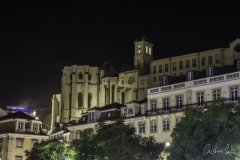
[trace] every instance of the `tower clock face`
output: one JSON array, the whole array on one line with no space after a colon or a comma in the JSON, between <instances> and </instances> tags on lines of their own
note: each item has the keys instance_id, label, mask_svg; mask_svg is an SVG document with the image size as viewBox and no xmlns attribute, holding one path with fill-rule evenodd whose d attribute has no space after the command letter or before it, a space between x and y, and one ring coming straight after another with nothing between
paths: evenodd
<instances>
[{"instance_id":1,"label":"tower clock face","mask_svg":"<svg viewBox=\"0 0 240 160\"><path fill-rule=\"evenodd\" d=\"M134 77L129 77L128 82L130 84L132 84L134 81Z\"/></svg>"}]
</instances>

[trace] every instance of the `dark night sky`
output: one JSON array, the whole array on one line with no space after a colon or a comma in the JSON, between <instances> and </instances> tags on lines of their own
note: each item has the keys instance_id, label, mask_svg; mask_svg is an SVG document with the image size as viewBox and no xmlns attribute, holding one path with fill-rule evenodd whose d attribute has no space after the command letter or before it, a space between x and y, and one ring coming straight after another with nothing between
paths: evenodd
<instances>
[{"instance_id":1,"label":"dark night sky","mask_svg":"<svg viewBox=\"0 0 240 160\"><path fill-rule=\"evenodd\" d=\"M100 1L95 3L86 3L78 4L57 2L59 3L36 3L2 4L0 10L0 18L1 22L0 31L0 50L1 54L0 61L0 107L4 107L7 105L23 105L34 108L50 108L52 94L60 92L61 70L64 66L89 64L95 66L97 66L107 60L117 68L123 64L133 65L133 44L134 40L144 34L152 40L154 44L154 58L166 57L211 49L223 47L227 47L229 43L238 37L240 39L240 30L239 9L231 6L215 5L204 6L200 5L187 7L182 4L169 5L155 4L151 2L124 4Z\"/></svg>"}]
</instances>

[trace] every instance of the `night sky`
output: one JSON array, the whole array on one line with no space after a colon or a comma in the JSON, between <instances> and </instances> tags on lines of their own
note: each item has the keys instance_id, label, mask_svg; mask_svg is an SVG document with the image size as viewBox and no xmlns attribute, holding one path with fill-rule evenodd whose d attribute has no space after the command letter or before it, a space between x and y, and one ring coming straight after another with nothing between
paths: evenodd
<instances>
[{"instance_id":1,"label":"night sky","mask_svg":"<svg viewBox=\"0 0 240 160\"><path fill-rule=\"evenodd\" d=\"M42 109L38 112L48 111L44 109L51 107L51 94L60 93L61 74L61 70L64 66L88 64L94 66L98 66L107 61L113 65L116 69L120 68L123 64L133 65L134 42L136 38L146 35L154 44L153 54L155 59L194 52L224 47L228 47L228 44L237 38L240 38L240 21L238 8L232 8L232 6L210 5L206 6L200 5L186 7L182 4L168 5L156 4L147 1L129 4L99 1L94 3L65 3L61 2L53 3L34 3L2 4L0 10L0 20L1 24L0 29L0 76L0 107L4 107L8 105L23 105L28 107Z\"/></svg>"}]
</instances>

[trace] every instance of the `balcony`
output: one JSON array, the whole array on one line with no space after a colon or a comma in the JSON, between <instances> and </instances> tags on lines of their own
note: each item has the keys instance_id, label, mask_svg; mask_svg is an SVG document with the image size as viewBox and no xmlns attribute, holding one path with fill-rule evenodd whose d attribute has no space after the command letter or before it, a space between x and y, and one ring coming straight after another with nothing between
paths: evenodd
<instances>
[{"instance_id":1,"label":"balcony","mask_svg":"<svg viewBox=\"0 0 240 160\"><path fill-rule=\"evenodd\" d=\"M197 103L189 104L180 106L176 106L165 108L160 108L153 111L151 110L147 110L145 114L147 116L158 115L162 115L171 113L182 112L189 110L187 109L196 108L208 108L206 107L215 103L219 103L217 102L224 104L239 104L240 102L240 97L236 97L238 98L226 99L224 99L220 101L221 100L217 101L211 101L200 103L202 104Z\"/></svg>"}]
</instances>

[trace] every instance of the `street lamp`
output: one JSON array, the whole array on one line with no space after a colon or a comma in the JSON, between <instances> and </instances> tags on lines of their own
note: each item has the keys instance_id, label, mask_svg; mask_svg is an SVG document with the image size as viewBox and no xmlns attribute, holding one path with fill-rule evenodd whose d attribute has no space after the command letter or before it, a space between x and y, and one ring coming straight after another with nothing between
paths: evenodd
<instances>
[{"instance_id":1,"label":"street lamp","mask_svg":"<svg viewBox=\"0 0 240 160\"><path fill-rule=\"evenodd\" d=\"M166 151L166 147L167 149L170 145L170 142L165 142L164 147L164 149L161 155L162 160L167 160L167 157L171 154L167 152Z\"/></svg>"}]
</instances>

